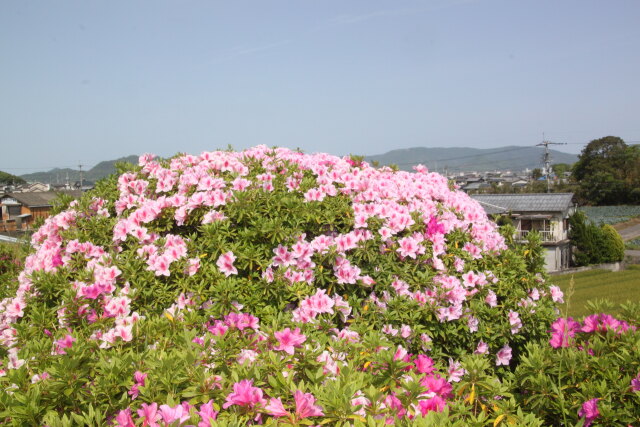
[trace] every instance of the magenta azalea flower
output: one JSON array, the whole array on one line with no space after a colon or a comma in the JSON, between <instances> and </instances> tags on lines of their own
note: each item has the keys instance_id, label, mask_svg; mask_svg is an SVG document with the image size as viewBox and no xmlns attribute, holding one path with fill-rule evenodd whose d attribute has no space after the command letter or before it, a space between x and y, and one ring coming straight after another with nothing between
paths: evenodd
<instances>
[{"instance_id":1,"label":"magenta azalea flower","mask_svg":"<svg viewBox=\"0 0 640 427\"><path fill-rule=\"evenodd\" d=\"M640 391L640 373L638 373L638 374L635 378L631 380L631 387L632 391Z\"/></svg>"},{"instance_id":2,"label":"magenta azalea flower","mask_svg":"<svg viewBox=\"0 0 640 427\"><path fill-rule=\"evenodd\" d=\"M437 374L435 375L427 375L420 380L420 384L426 388L427 392L431 392L436 394L444 398L447 398L451 396L452 387L450 383L448 383L446 379Z\"/></svg>"},{"instance_id":3,"label":"magenta azalea flower","mask_svg":"<svg viewBox=\"0 0 640 427\"><path fill-rule=\"evenodd\" d=\"M598 398L594 398L583 403L582 407L578 412L578 417L585 418L585 422L584 427L590 426L594 419L595 419L600 415L599 411L597 407Z\"/></svg>"},{"instance_id":4,"label":"magenta azalea flower","mask_svg":"<svg viewBox=\"0 0 640 427\"><path fill-rule=\"evenodd\" d=\"M418 403L418 407L422 415L425 416L429 412L433 411L440 412L443 410L446 405L446 401L438 395L426 400L420 400Z\"/></svg>"},{"instance_id":5,"label":"magenta azalea flower","mask_svg":"<svg viewBox=\"0 0 640 427\"><path fill-rule=\"evenodd\" d=\"M425 355L418 355L414 362L416 369L419 373L425 374L429 374L433 372L434 368L434 363L432 359Z\"/></svg>"},{"instance_id":6,"label":"magenta azalea flower","mask_svg":"<svg viewBox=\"0 0 640 427\"><path fill-rule=\"evenodd\" d=\"M553 348L568 347L569 345L569 338L573 337L578 332L580 328L580 324L570 317L566 319L562 318L558 318L551 326L552 330L552 337L549 342Z\"/></svg>"}]
</instances>

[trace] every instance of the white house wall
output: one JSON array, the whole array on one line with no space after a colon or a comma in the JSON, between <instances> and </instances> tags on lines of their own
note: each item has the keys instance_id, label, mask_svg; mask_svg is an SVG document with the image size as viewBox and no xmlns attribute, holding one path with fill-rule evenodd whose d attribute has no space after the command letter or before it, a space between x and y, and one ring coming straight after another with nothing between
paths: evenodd
<instances>
[{"instance_id":1,"label":"white house wall","mask_svg":"<svg viewBox=\"0 0 640 427\"><path fill-rule=\"evenodd\" d=\"M555 247L546 247L544 253L545 266L545 270L549 272L552 271L556 271L560 269L560 253L559 248Z\"/></svg>"}]
</instances>

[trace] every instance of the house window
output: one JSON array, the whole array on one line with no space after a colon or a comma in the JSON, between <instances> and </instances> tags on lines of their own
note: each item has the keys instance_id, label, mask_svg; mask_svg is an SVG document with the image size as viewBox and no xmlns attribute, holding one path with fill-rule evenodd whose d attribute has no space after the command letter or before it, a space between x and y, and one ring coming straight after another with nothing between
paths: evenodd
<instances>
[{"instance_id":1,"label":"house window","mask_svg":"<svg viewBox=\"0 0 640 427\"><path fill-rule=\"evenodd\" d=\"M18 216L21 214L21 206L7 206L8 213L9 217Z\"/></svg>"}]
</instances>

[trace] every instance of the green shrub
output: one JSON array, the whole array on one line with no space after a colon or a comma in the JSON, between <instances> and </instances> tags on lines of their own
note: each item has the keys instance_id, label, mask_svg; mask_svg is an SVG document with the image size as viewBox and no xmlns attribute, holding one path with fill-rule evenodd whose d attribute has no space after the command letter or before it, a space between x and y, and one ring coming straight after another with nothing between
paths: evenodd
<instances>
[{"instance_id":1,"label":"green shrub","mask_svg":"<svg viewBox=\"0 0 640 427\"><path fill-rule=\"evenodd\" d=\"M602 225L602 235L603 239L602 244L602 258L603 262L618 262L623 260L625 255L625 246L621 236L611 225L604 224L606 225Z\"/></svg>"},{"instance_id":2,"label":"green shrub","mask_svg":"<svg viewBox=\"0 0 640 427\"><path fill-rule=\"evenodd\" d=\"M569 235L574 247L573 255L575 264L579 266L613 262L617 262L624 259L624 243L618 232L610 225L607 224L597 225L587 219L583 211L577 211L569 218L570 230Z\"/></svg>"}]
</instances>

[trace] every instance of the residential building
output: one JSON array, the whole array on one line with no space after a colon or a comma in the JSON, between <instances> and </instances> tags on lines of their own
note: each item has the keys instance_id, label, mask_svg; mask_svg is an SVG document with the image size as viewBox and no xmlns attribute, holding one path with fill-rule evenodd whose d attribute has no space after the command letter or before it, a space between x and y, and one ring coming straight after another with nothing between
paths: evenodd
<instances>
[{"instance_id":1,"label":"residential building","mask_svg":"<svg viewBox=\"0 0 640 427\"><path fill-rule=\"evenodd\" d=\"M480 203L488 215L506 215L510 217L516 230L515 239L525 241L528 233L535 231L539 233L545 252L545 266L548 271L558 271L569 267L571 260L571 247L568 234L568 218L576 210L572 201L573 193L519 193L517 194L478 194L470 196Z\"/></svg>"},{"instance_id":2,"label":"residential building","mask_svg":"<svg viewBox=\"0 0 640 427\"><path fill-rule=\"evenodd\" d=\"M27 230L31 228L36 220L40 218L45 219L50 215L53 200L61 193L59 192L47 191L43 192L9 193L0 196L0 232L7 232L23 230ZM63 192L75 198L79 198L82 194L81 190Z\"/></svg>"}]
</instances>

